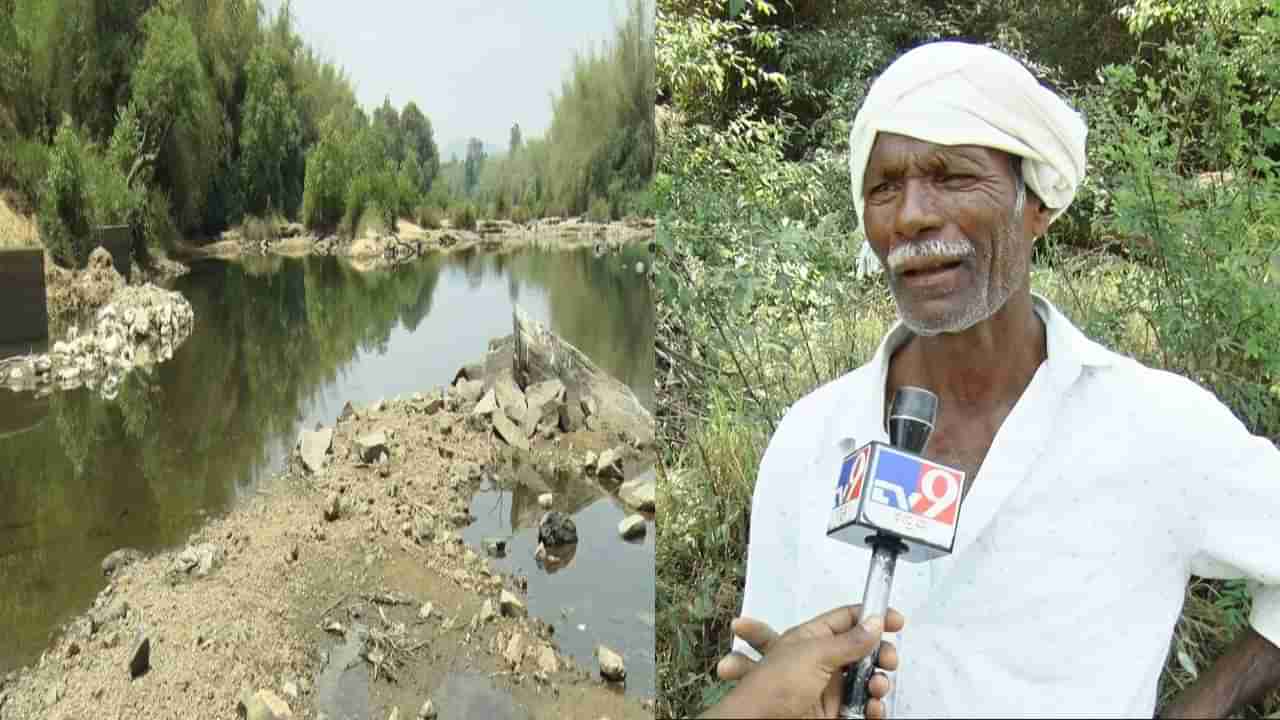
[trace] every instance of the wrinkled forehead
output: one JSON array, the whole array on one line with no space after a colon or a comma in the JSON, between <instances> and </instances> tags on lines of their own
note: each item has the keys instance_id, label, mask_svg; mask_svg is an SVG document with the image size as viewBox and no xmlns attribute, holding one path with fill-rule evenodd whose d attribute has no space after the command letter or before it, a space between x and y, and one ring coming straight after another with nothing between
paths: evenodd
<instances>
[{"instance_id":1,"label":"wrinkled forehead","mask_svg":"<svg viewBox=\"0 0 1280 720\"><path fill-rule=\"evenodd\" d=\"M864 189L870 181L901 176L912 173L936 171L942 169L958 169L972 172L995 171L1007 166L1011 155L999 149L974 144L956 145L945 145L895 133L880 132L873 143L863 179Z\"/></svg>"}]
</instances>

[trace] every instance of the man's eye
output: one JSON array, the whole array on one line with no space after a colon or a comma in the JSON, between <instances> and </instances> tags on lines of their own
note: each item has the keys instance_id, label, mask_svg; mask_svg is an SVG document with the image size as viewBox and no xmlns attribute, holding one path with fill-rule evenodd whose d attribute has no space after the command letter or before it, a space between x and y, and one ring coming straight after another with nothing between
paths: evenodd
<instances>
[{"instance_id":1,"label":"man's eye","mask_svg":"<svg viewBox=\"0 0 1280 720\"><path fill-rule=\"evenodd\" d=\"M883 198L890 194L894 188L894 184L890 182L883 182L874 186L869 190L868 195L869 197L878 198Z\"/></svg>"},{"instance_id":2,"label":"man's eye","mask_svg":"<svg viewBox=\"0 0 1280 720\"><path fill-rule=\"evenodd\" d=\"M975 179L975 176L968 174L955 173L951 174L944 174L942 177L942 182L950 184L960 184L969 182Z\"/></svg>"}]
</instances>

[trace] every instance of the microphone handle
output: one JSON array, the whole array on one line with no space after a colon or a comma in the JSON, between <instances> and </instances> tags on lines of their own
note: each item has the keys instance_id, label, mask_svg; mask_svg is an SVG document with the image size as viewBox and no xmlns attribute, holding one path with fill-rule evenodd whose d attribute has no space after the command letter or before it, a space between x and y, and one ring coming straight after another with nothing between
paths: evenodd
<instances>
[{"instance_id":1,"label":"microphone handle","mask_svg":"<svg viewBox=\"0 0 1280 720\"><path fill-rule=\"evenodd\" d=\"M872 541L874 548L864 592L860 619L876 615L885 619L898 556L906 548L895 538L878 534ZM879 651L878 644L872 652L857 663L847 669L844 678L842 700L839 718L866 718L866 705L870 697L868 684L877 666Z\"/></svg>"}]
</instances>

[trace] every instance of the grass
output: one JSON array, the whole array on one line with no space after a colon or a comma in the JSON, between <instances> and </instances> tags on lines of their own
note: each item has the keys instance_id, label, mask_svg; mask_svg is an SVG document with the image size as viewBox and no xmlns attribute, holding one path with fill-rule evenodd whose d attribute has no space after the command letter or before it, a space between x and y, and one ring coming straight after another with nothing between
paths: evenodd
<instances>
[{"instance_id":1,"label":"grass","mask_svg":"<svg viewBox=\"0 0 1280 720\"><path fill-rule=\"evenodd\" d=\"M868 360L895 316L891 300L879 282L858 285L840 306L855 309L851 317L826 320L785 312L755 326L770 337L755 347L718 348L720 359L679 357L670 347L696 323L659 304L659 375L667 385L659 389L659 435L664 451L664 481L659 483L658 502L662 516L657 547L657 595L658 717L692 717L730 689L714 677L715 662L731 647L729 623L739 612L744 579L751 495L760 459L780 411L815 387ZM1140 308L1122 307L1121 284L1147 281L1146 270L1128 261L1099 254L1055 256L1052 267L1040 264L1033 272L1033 285L1094 339L1157 367L1163 358ZM1249 599L1243 583L1192 579L1159 689L1158 707L1163 707L1218 657L1247 623ZM1280 693L1272 693L1264 702L1237 713L1240 718L1280 717ZM745 375L709 367L744 368ZM764 394L776 400L773 406L757 400Z\"/></svg>"},{"instance_id":2,"label":"grass","mask_svg":"<svg viewBox=\"0 0 1280 720\"><path fill-rule=\"evenodd\" d=\"M0 249L11 249L41 246L37 225L33 217L26 217L14 211L4 197L0 194Z\"/></svg>"}]
</instances>

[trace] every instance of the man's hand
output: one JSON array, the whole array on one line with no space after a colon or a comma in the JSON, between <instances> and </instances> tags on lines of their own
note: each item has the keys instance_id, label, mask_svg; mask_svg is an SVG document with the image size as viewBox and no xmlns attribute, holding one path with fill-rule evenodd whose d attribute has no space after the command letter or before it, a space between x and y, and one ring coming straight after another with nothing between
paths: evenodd
<instances>
[{"instance_id":1,"label":"man's hand","mask_svg":"<svg viewBox=\"0 0 1280 720\"><path fill-rule=\"evenodd\" d=\"M901 614L891 609L887 629L879 618L868 618L862 627L857 625L861 606L844 606L819 616L780 635L763 623L745 618L734 621L733 630L765 657L757 663L737 653L726 656L717 668L718 675L725 680L741 680L740 684L718 705L702 717L781 717L832 718L838 714L842 687L843 669L869 654L877 646L881 647L880 667L889 670L897 669L897 656L892 644L880 642L881 629L900 630L906 622ZM883 718L884 708L881 700L889 691L889 681L884 675L877 673L869 684L873 698L866 709L869 718Z\"/></svg>"}]
</instances>

